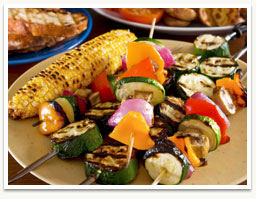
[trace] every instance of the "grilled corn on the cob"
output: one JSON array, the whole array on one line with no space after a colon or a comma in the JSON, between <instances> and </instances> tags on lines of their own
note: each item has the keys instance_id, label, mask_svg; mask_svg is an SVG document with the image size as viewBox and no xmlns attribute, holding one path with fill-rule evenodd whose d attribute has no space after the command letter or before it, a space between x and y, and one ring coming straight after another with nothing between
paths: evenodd
<instances>
[{"instance_id":1,"label":"grilled corn on the cob","mask_svg":"<svg viewBox=\"0 0 256 199\"><path fill-rule=\"evenodd\" d=\"M68 90L72 92L79 88L87 87L98 74L104 70L109 74L114 74L121 66L121 57L126 53L126 44L130 41L136 39L136 36L128 31L124 30L114 30L112 31L97 37L66 53L66 54L36 75L29 80L29 82L17 91L8 104L8 115L14 119L26 119L37 115L38 111L38 107L41 102L53 100L62 94L63 90Z\"/></svg>"}]
</instances>

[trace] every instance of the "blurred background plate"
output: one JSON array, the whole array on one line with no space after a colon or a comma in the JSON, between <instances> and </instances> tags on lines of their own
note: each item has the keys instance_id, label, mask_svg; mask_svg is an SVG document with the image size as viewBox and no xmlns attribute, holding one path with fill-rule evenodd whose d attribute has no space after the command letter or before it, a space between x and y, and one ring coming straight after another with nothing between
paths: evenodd
<instances>
[{"instance_id":1,"label":"blurred background plate","mask_svg":"<svg viewBox=\"0 0 256 199\"><path fill-rule=\"evenodd\" d=\"M88 20L87 29L78 35L74 37L68 41L64 43L64 42L57 43L57 44L49 48L45 48L39 51L35 52L31 52L22 54L23 53L17 54L12 54L8 56L8 65L18 65L23 64L40 61L60 53L74 48L83 42L89 35L92 29L93 22L91 16L87 10L83 8L68 8L64 10L66 10L73 13L79 13L77 12L83 13L87 16Z\"/></svg>"},{"instance_id":2,"label":"blurred background plate","mask_svg":"<svg viewBox=\"0 0 256 199\"><path fill-rule=\"evenodd\" d=\"M174 35L198 35L206 33L211 34L209 33L216 34L227 34L231 32L234 26L211 27L207 27L202 24L197 22L193 22L190 26L184 27L174 27L165 25L163 22L159 22L155 27L155 31L166 33ZM151 25L144 24L135 22L129 21L123 18L122 17L120 13L108 10L101 8L94 8L93 10L99 14L105 17L118 22L140 28L146 29L150 29Z\"/></svg>"}]
</instances>

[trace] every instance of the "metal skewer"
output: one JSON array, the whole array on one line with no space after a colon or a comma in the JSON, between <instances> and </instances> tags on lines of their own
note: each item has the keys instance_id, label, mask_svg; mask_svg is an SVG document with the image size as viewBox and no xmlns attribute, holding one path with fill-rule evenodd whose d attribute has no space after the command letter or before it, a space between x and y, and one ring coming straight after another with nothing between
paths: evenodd
<instances>
[{"instance_id":1,"label":"metal skewer","mask_svg":"<svg viewBox=\"0 0 256 199\"><path fill-rule=\"evenodd\" d=\"M52 151L50 152L34 162L27 167L26 167L20 171L14 176L12 177L8 180L8 184L12 183L23 177L25 175L39 166L43 163L55 156L58 152L54 151Z\"/></svg>"}]
</instances>

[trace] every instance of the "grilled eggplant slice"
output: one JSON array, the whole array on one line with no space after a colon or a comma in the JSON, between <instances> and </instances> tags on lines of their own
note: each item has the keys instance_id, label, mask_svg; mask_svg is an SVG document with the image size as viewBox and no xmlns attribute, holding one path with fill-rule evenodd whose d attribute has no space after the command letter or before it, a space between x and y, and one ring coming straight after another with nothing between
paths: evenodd
<instances>
[{"instance_id":1,"label":"grilled eggplant slice","mask_svg":"<svg viewBox=\"0 0 256 199\"><path fill-rule=\"evenodd\" d=\"M173 126L177 126L184 117L185 115L185 101L180 98L172 96L166 96L165 101L160 104L159 107L159 111L160 115L164 118Z\"/></svg>"},{"instance_id":2,"label":"grilled eggplant slice","mask_svg":"<svg viewBox=\"0 0 256 199\"><path fill-rule=\"evenodd\" d=\"M156 115L154 117L154 121L153 125L150 129L149 134L153 141L158 142L164 140L168 137L168 135L172 134L172 129L170 132L168 125L160 116Z\"/></svg>"},{"instance_id":3,"label":"grilled eggplant slice","mask_svg":"<svg viewBox=\"0 0 256 199\"><path fill-rule=\"evenodd\" d=\"M173 71L174 71L175 75L175 80L177 80L181 74L188 73L197 72L199 68L199 62L196 56L192 54L188 53L177 53L173 54L173 55L175 62L176 63L168 68Z\"/></svg>"},{"instance_id":4,"label":"grilled eggplant slice","mask_svg":"<svg viewBox=\"0 0 256 199\"><path fill-rule=\"evenodd\" d=\"M209 77L214 80L221 78L228 77L232 77L239 67L236 61L235 62L232 58L218 57L212 57L203 61L200 65L200 73L201 73Z\"/></svg>"},{"instance_id":5,"label":"grilled eggplant slice","mask_svg":"<svg viewBox=\"0 0 256 199\"><path fill-rule=\"evenodd\" d=\"M50 137L53 149L54 150L58 152L58 156L63 159L77 157L86 152L90 152L92 151L98 147L103 143L103 139L99 130L96 124L93 120L86 118L84 120L70 124L67 126L50 135Z\"/></svg>"},{"instance_id":6,"label":"grilled eggplant slice","mask_svg":"<svg viewBox=\"0 0 256 199\"><path fill-rule=\"evenodd\" d=\"M145 167L149 175L153 180L165 169L165 173L159 183L161 184L165 184L169 185L178 184L187 177L188 170L191 164L187 158L171 141L167 140L163 141L165 142L160 142L156 143L156 145L147 151L143 157Z\"/></svg>"},{"instance_id":7,"label":"grilled eggplant slice","mask_svg":"<svg viewBox=\"0 0 256 199\"><path fill-rule=\"evenodd\" d=\"M136 150L132 150L132 156L130 162L126 168L126 165L128 146L124 145L119 145L107 144L101 146L93 151L92 153L87 153L85 157L85 171L87 177L95 177L97 183L101 184L112 185L116 185L127 184L131 182L136 176L138 171L139 166L136 157Z\"/></svg>"},{"instance_id":8,"label":"grilled eggplant slice","mask_svg":"<svg viewBox=\"0 0 256 199\"><path fill-rule=\"evenodd\" d=\"M197 37L194 42L194 54L198 56L202 56L200 60L205 60L206 58L213 57L228 57L230 56L230 52L228 43L224 38L220 36L216 36L211 34L204 34Z\"/></svg>"},{"instance_id":9,"label":"grilled eggplant slice","mask_svg":"<svg viewBox=\"0 0 256 199\"><path fill-rule=\"evenodd\" d=\"M107 125L108 120L118 108L120 106L120 102L106 102L102 103L99 103L95 105L85 113L85 117L89 118L95 121L103 134L106 134L112 131L113 128Z\"/></svg>"},{"instance_id":10,"label":"grilled eggplant slice","mask_svg":"<svg viewBox=\"0 0 256 199\"><path fill-rule=\"evenodd\" d=\"M181 75L177 82L176 87L177 94L184 99L186 99L190 97L195 93L197 92L201 92L211 98L213 94L213 90L215 87L215 83L208 77L204 75L195 73L191 73L189 74L185 74Z\"/></svg>"}]
</instances>

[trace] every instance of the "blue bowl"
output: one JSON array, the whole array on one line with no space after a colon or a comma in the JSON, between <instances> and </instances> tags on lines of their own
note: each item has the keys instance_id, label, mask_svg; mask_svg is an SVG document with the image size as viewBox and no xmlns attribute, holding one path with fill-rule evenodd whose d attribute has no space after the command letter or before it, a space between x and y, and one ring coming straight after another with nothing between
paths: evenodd
<instances>
[{"instance_id":1,"label":"blue bowl","mask_svg":"<svg viewBox=\"0 0 256 199\"><path fill-rule=\"evenodd\" d=\"M49 48L47 47L37 52L21 53L10 54L8 57L8 65L17 65L31 63L40 61L53 56L60 53L74 48L82 43L89 35L92 29L93 23L92 18L88 11L86 9L82 8L65 8L65 10L66 10L73 13L78 13L76 12L84 13L88 18L88 22L87 29L78 35L74 37L70 40L64 43L62 42L58 43L55 45Z\"/></svg>"}]
</instances>

